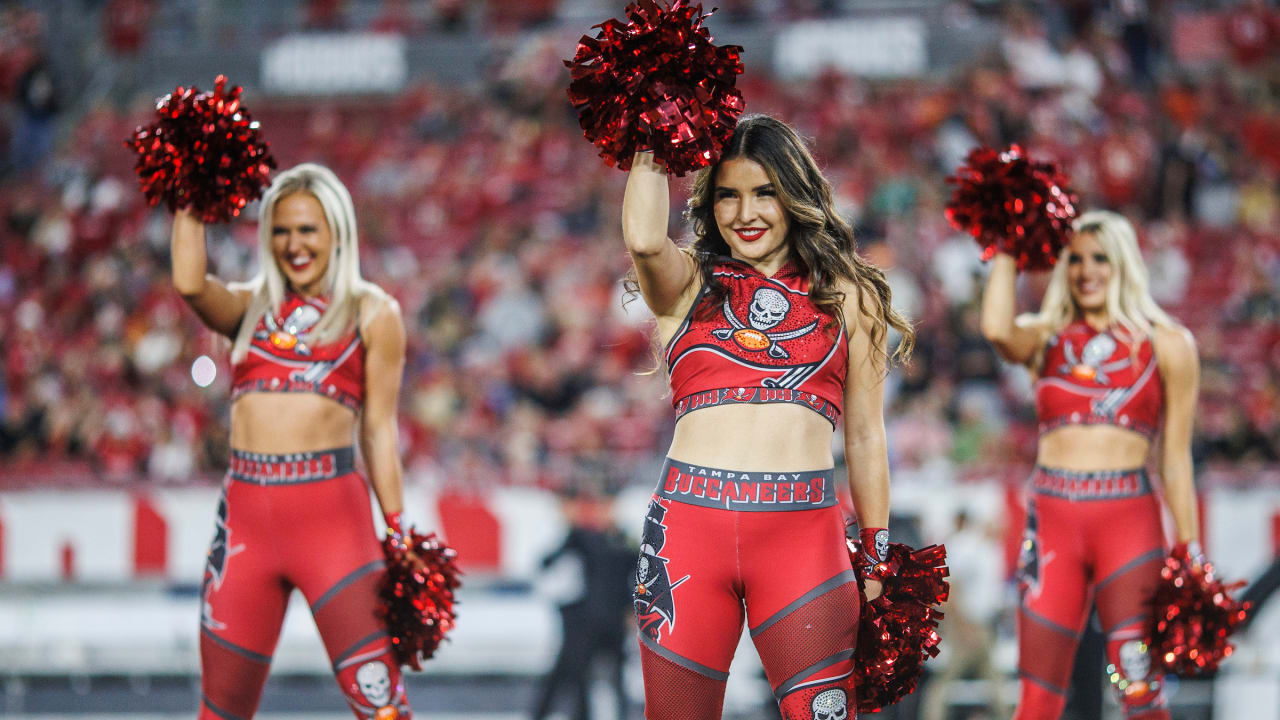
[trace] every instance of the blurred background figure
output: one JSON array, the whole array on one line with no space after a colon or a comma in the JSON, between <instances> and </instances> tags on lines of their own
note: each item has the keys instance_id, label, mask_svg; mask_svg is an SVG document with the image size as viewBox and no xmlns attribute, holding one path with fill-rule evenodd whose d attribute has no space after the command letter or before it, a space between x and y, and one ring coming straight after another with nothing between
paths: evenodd
<instances>
[{"instance_id":1,"label":"blurred background figure","mask_svg":"<svg viewBox=\"0 0 1280 720\"><path fill-rule=\"evenodd\" d=\"M542 681L532 715L535 720L543 720L557 703L572 707L569 717L575 720L590 720L599 716L593 712L592 690L598 678L606 681L613 700L613 718L624 720L628 717L628 701L623 682L624 654L632 639L630 572L634 563L636 550L614 526L608 499L588 493L569 493L561 505L570 526L563 543L540 561L542 571L534 587L558 605L561 619L561 645L554 664Z\"/></svg>"},{"instance_id":2,"label":"blurred background figure","mask_svg":"<svg viewBox=\"0 0 1280 720\"><path fill-rule=\"evenodd\" d=\"M985 689L968 714L963 716L967 720L993 720L1007 716L1009 699L1004 696L996 655L996 636L1005 587L999 565L983 558L998 537L998 528L975 521L963 510L955 514L953 530L945 539L949 561L951 592L943 611L945 615L939 631L945 639L941 669L932 674L923 691L924 699L920 717L924 720L946 720L950 715L947 706L956 696L953 680L975 678L986 681Z\"/></svg>"}]
</instances>

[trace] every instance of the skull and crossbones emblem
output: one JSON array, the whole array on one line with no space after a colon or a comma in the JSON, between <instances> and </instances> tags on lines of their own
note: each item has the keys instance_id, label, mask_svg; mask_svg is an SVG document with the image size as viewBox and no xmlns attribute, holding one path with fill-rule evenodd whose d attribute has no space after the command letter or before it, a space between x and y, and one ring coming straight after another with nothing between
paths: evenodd
<instances>
[{"instance_id":1,"label":"skull and crossbones emblem","mask_svg":"<svg viewBox=\"0 0 1280 720\"><path fill-rule=\"evenodd\" d=\"M1119 650L1119 657L1122 670L1129 681L1145 680L1150 672L1151 663L1147 645L1142 640L1129 640L1122 644Z\"/></svg>"},{"instance_id":2,"label":"skull and crossbones emblem","mask_svg":"<svg viewBox=\"0 0 1280 720\"><path fill-rule=\"evenodd\" d=\"M724 315L731 327L712 330L713 336L721 340L733 339L743 349L754 352L766 350L771 358L788 359L791 354L778 343L811 333L818 325L817 320L799 329L783 332L768 332L783 321L791 309L791 303L783 293L773 288L763 287L756 290L748 310L749 327L736 316L727 297L723 306Z\"/></svg>"},{"instance_id":3,"label":"skull and crossbones emblem","mask_svg":"<svg viewBox=\"0 0 1280 720\"><path fill-rule=\"evenodd\" d=\"M1101 385L1109 385L1108 373L1118 371L1131 364L1128 358L1108 363L1107 359L1111 357L1117 347L1115 339L1108 333L1101 333L1091 338L1085 345L1078 358L1071 340L1066 341L1063 350L1066 363L1060 367L1059 371L1070 375L1083 382L1096 382Z\"/></svg>"},{"instance_id":4,"label":"skull and crossbones emblem","mask_svg":"<svg viewBox=\"0 0 1280 720\"><path fill-rule=\"evenodd\" d=\"M380 661L371 661L364 664L357 670L356 677L357 683L362 694L371 704L378 707L385 706L390 702L392 692L391 681L387 665Z\"/></svg>"},{"instance_id":5,"label":"skull and crossbones emblem","mask_svg":"<svg viewBox=\"0 0 1280 720\"><path fill-rule=\"evenodd\" d=\"M292 350L301 355L309 355L310 351L306 344L300 341L299 336L311 329L322 317L321 309L309 304L303 304L293 310L283 322L278 322L271 312L267 312L264 317L264 322L267 332L265 336L274 347L284 350Z\"/></svg>"},{"instance_id":6,"label":"skull and crossbones emblem","mask_svg":"<svg viewBox=\"0 0 1280 720\"><path fill-rule=\"evenodd\" d=\"M848 720L847 696L844 690L836 688L824 691L816 695L813 699L811 705L814 720Z\"/></svg>"}]
</instances>

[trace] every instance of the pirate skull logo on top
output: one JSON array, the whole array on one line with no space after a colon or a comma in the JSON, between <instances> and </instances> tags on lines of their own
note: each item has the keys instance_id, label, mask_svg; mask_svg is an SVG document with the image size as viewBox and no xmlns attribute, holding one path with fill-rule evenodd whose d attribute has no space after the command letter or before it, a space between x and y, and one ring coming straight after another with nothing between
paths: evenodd
<instances>
[{"instance_id":1,"label":"pirate skull logo on top","mask_svg":"<svg viewBox=\"0 0 1280 720\"><path fill-rule=\"evenodd\" d=\"M308 302L304 302L293 309L283 321L279 321L269 312L263 315L264 330L257 332L255 338L262 340L267 340L277 349L290 350L301 356L310 355L310 350L300 337L312 328L323 316L322 304L320 308L310 303L323 303L319 300L315 299Z\"/></svg>"},{"instance_id":2,"label":"pirate skull logo on top","mask_svg":"<svg viewBox=\"0 0 1280 720\"><path fill-rule=\"evenodd\" d=\"M1117 349L1117 341L1108 333L1099 333L1086 342L1079 356L1075 354L1074 345L1070 338L1064 341L1063 351L1066 362L1058 371L1064 374L1068 373L1082 382L1093 382L1104 386L1110 384L1109 373L1129 367L1131 363L1130 358L1124 357L1112 362L1108 362Z\"/></svg>"},{"instance_id":3,"label":"pirate skull logo on top","mask_svg":"<svg viewBox=\"0 0 1280 720\"><path fill-rule=\"evenodd\" d=\"M725 299L723 306L724 317L730 324L730 328L718 328L712 331L713 336L721 340L733 339L738 346L750 352L766 350L770 357L781 359L790 358L790 353L780 344L784 341L795 339L813 331L819 323L816 319L801 328L783 332L767 332L783 322L791 309L791 302L778 290L767 286L756 289L748 309L748 318L751 328L744 325L735 313L729 298Z\"/></svg>"}]
</instances>

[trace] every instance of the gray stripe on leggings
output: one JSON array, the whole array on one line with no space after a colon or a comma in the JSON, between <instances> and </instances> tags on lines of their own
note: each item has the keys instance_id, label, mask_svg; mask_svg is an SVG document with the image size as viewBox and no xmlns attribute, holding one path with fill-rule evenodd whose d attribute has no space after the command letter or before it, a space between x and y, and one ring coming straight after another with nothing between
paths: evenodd
<instances>
[{"instance_id":1,"label":"gray stripe on leggings","mask_svg":"<svg viewBox=\"0 0 1280 720\"><path fill-rule=\"evenodd\" d=\"M1162 548L1157 547L1135 558L1110 574L1095 585L1095 593L1100 591L1107 585L1129 571L1156 559L1161 559L1165 553Z\"/></svg>"},{"instance_id":2,"label":"gray stripe on leggings","mask_svg":"<svg viewBox=\"0 0 1280 720\"><path fill-rule=\"evenodd\" d=\"M313 614L317 612L328 602L342 590L368 573L385 568L385 560L378 559L356 569L340 580L322 595L311 608Z\"/></svg>"},{"instance_id":3,"label":"gray stripe on leggings","mask_svg":"<svg viewBox=\"0 0 1280 720\"><path fill-rule=\"evenodd\" d=\"M1103 630L1103 634L1109 638L1111 635L1127 625L1147 620L1150 616L1149 611L1139 613L1115 623L1110 627Z\"/></svg>"},{"instance_id":4,"label":"gray stripe on leggings","mask_svg":"<svg viewBox=\"0 0 1280 720\"><path fill-rule=\"evenodd\" d=\"M683 657L660 645L642 632L639 636L641 644L659 656L691 671L720 682L726 682L729 676L727 672L722 672Z\"/></svg>"},{"instance_id":5,"label":"gray stripe on leggings","mask_svg":"<svg viewBox=\"0 0 1280 720\"><path fill-rule=\"evenodd\" d=\"M1018 674L1020 678L1028 681L1060 696L1066 696L1067 689L1057 687L1048 682L1025 671L1019 668Z\"/></svg>"},{"instance_id":6,"label":"gray stripe on leggings","mask_svg":"<svg viewBox=\"0 0 1280 720\"><path fill-rule=\"evenodd\" d=\"M815 679L815 680L800 683L791 688L790 693L799 692L812 687L837 683L848 678L853 674L853 669L840 675Z\"/></svg>"},{"instance_id":7,"label":"gray stripe on leggings","mask_svg":"<svg viewBox=\"0 0 1280 720\"><path fill-rule=\"evenodd\" d=\"M1080 630L1073 630L1057 623L1033 611L1025 605L1022 605L1020 609L1029 619L1047 628L1078 640L1080 634Z\"/></svg>"},{"instance_id":8,"label":"gray stripe on leggings","mask_svg":"<svg viewBox=\"0 0 1280 720\"><path fill-rule=\"evenodd\" d=\"M803 669L781 684L774 691L775 698L780 699L803 682L803 679L818 671L852 657L855 651L853 647L836 653Z\"/></svg>"},{"instance_id":9,"label":"gray stripe on leggings","mask_svg":"<svg viewBox=\"0 0 1280 720\"><path fill-rule=\"evenodd\" d=\"M270 655L261 654L235 644L229 641L219 637L207 628L202 625L201 632L216 644L241 656L252 661L269 665L272 659Z\"/></svg>"},{"instance_id":10,"label":"gray stripe on leggings","mask_svg":"<svg viewBox=\"0 0 1280 720\"><path fill-rule=\"evenodd\" d=\"M386 629L380 629L355 642L335 658L334 657L333 666L335 674L343 664L343 662L356 653L360 648L369 643L382 637L388 637L389 635Z\"/></svg>"},{"instance_id":11,"label":"gray stripe on leggings","mask_svg":"<svg viewBox=\"0 0 1280 720\"><path fill-rule=\"evenodd\" d=\"M841 572L805 593L799 598L787 605L754 628L750 630L750 636L754 638L774 624L815 598L849 582L857 581L853 569L849 569Z\"/></svg>"},{"instance_id":12,"label":"gray stripe on leggings","mask_svg":"<svg viewBox=\"0 0 1280 720\"><path fill-rule=\"evenodd\" d=\"M209 700L208 696L202 693L201 698L204 705L212 712L219 717L225 720L246 720L218 707Z\"/></svg>"}]
</instances>

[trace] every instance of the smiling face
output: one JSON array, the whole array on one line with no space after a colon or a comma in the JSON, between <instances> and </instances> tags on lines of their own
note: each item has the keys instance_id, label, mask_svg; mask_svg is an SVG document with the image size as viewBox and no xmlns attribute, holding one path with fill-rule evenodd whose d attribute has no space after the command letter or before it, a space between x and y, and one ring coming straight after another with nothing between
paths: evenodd
<instances>
[{"instance_id":1,"label":"smiling face","mask_svg":"<svg viewBox=\"0 0 1280 720\"><path fill-rule=\"evenodd\" d=\"M275 206L272 219L271 232L272 252L283 275L294 290L306 296L315 296L324 292L326 274L330 261L332 242L331 232L320 203L310 192L295 192L280 199Z\"/></svg>"},{"instance_id":2,"label":"smiling face","mask_svg":"<svg viewBox=\"0 0 1280 720\"><path fill-rule=\"evenodd\" d=\"M1091 315L1105 314L1108 289L1111 280L1113 269L1107 253L1093 232L1080 232L1073 236L1067 258L1067 282L1073 299L1079 311L1086 316Z\"/></svg>"},{"instance_id":3,"label":"smiling face","mask_svg":"<svg viewBox=\"0 0 1280 720\"><path fill-rule=\"evenodd\" d=\"M788 215L779 198L775 187L765 170L759 163L745 157L737 157L722 162L716 170L714 193L714 217L721 235L730 248L732 257L745 261L769 274L785 263L791 251L787 239L790 225Z\"/></svg>"}]
</instances>

